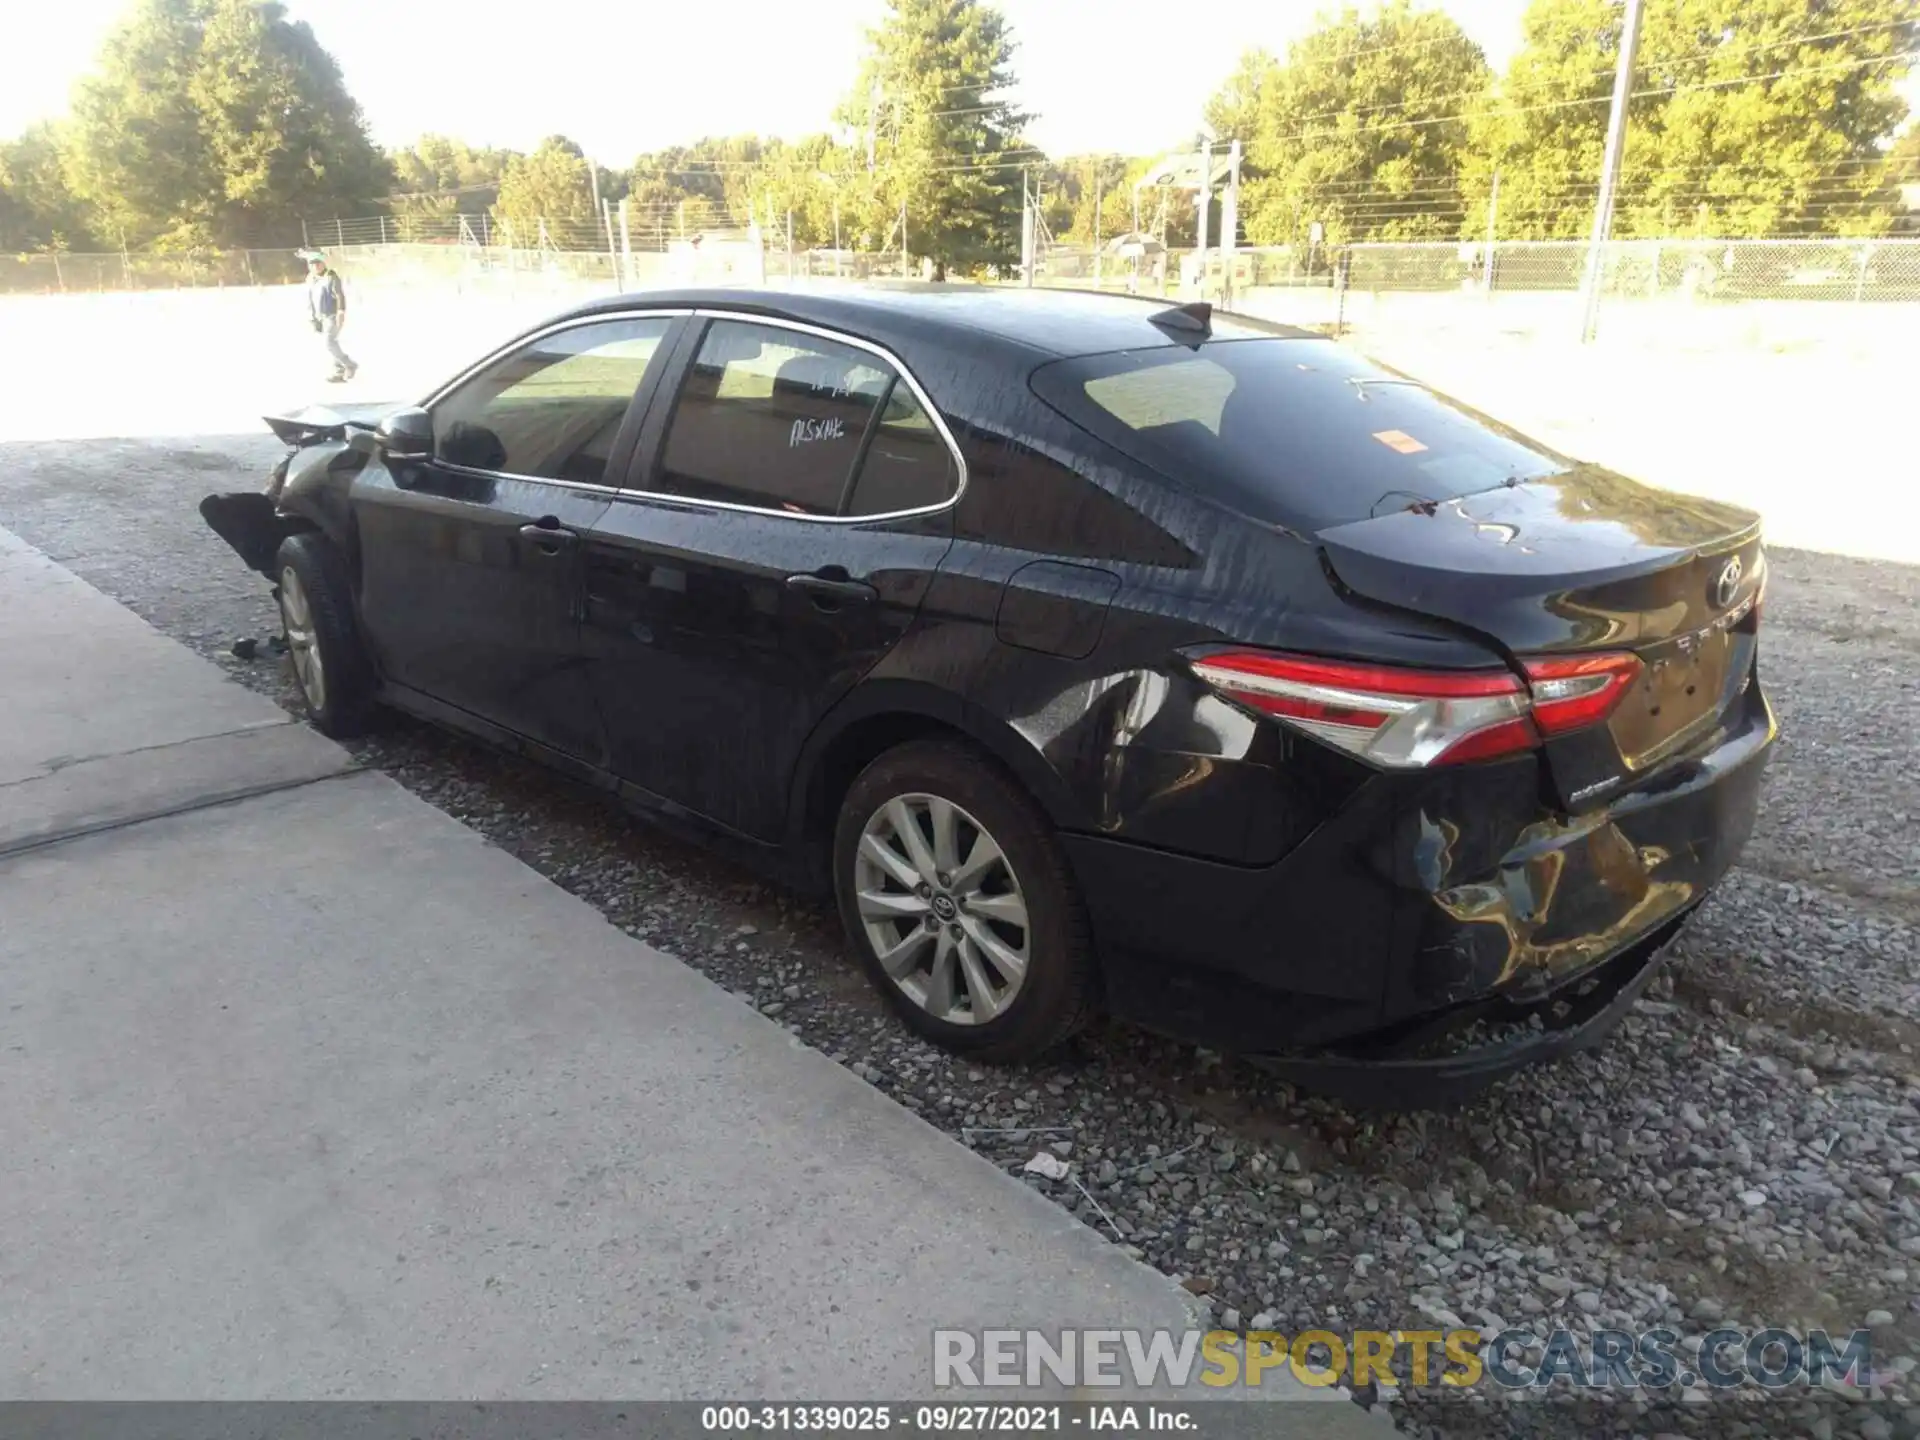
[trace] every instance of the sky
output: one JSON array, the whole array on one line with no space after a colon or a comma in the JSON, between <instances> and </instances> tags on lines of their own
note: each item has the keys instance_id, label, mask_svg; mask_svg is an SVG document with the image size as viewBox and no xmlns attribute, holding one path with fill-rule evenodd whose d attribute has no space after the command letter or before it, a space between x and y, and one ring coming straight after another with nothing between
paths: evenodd
<instances>
[{"instance_id":1,"label":"sky","mask_svg":"<svg viewBox=\"0 0 1920 1440\"><path fill-rule=\"evenodd\" d=\"M528 149L550 132L570 135L601 163L624 166L640 153L707 135L753 133L791 137L823 130L856 77L866 31L883 13L883 0L540 0L536 5L488 5L465 0L288 0L290 14L309 23L340 64L378 142L403 145L430 131L477 143ZM1194 6L1175 0L1000 0L1019 47L1020 102L1038 115L1031 138L1051 153L1149 153L1192 139L1204 103L1248 47L1279 48L1312 28L1320 0L1214 0ZM32 30L11 25L0 63L0 137L63 112L72 86L129 0L62 0L36 9ZM1524 0L1451 0L1445 6L1499 68L1518 45Z\"/></svg>"}]
</instances>

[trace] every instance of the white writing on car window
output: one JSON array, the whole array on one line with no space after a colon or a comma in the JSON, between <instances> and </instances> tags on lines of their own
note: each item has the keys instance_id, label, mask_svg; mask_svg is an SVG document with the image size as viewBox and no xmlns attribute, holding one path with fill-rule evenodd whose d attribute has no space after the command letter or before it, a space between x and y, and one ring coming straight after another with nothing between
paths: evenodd
<instances>
[{"instance_id":1,"label":"white writing on car window","mask_svg":"<svg viewBox=\"0 0 1920 1440\"><path fill-rule=\"evenodd\" d=\"M822 419L798 419L793 422L789 442L790 448L796 448L803 444L815 441L844 438L843 420L838 416Z\"/></svg>"}]
</instances>

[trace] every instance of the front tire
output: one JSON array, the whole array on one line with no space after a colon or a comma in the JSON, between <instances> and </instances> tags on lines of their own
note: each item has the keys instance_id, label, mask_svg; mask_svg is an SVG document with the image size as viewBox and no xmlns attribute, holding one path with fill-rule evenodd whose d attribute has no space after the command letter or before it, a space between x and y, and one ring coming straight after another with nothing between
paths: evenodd
<instances>
[{"instance_id":1,"label":"front tire","mask_svg":"<svg viewBox=\"0 0 1920 1440\"><path fill-rule=\"evenodd\" d=\"M289 652L302 702L311 722L326 735L341 739L361 732L371 715L374 675L353 620L350 585L343 557L324 536L305 532L285 539L276 558L277 596Z\"/></svg>"},{"instance_id":2,"label":"front tire","mask_svg":"<svg viewBox=\"0 0 1920 1440\"><path fill-rule=\"evenodd\" d=\"M835 836L833 871L838 906L851 944L882 993L916 1032L947 1048L991 1061L1026 1062L1050 1051L1084 1026L1095 1006L1096 968L1084 910L1047 818L999 766L966 745L944 740L911 742L881 755L857 777L842 805Z\"/></svg>"}]
</instances>

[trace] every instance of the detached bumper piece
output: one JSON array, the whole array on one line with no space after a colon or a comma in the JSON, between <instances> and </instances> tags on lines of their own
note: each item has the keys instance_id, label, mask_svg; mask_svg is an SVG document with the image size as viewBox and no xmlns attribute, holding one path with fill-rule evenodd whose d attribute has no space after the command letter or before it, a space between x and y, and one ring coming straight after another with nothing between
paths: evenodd
<instances>
[{"instance_id":1,"label":"detached bumper piece","mask_svg":"<svg viewBox=\"0 0 1920 1440\"><path fill-rule=\"evenodd\" d=\"M293 529L277 512L273 500L263 493L239 492L206 496L199 505L199 512L207 525L236 552L250 568L271 579L276 579L275 564L279 545Z\"/></svg>"},{"instance_id":2,"label":"detached bumper piece","mask_svg":"<svg viewBox=\"0 0 1920 1440\"><path fill-rule=\"evenodd\" d=\"M1613 1031L1659 970L1667 948L1687 920L1690 911L1666 922L1618 955L1550 992L1520 1000L1496 995L1411 1022L1384 1036L1309 1056L1248 1056L1249 1061L1304 1089L1363 1107L1407 1111L1447 1109L1463 1104L1515 1071L1597 1046ZM1474 1047L1423 1055L1478 1023L1523 1025L1521 1033Z\"/></svg>"}]
</instances>

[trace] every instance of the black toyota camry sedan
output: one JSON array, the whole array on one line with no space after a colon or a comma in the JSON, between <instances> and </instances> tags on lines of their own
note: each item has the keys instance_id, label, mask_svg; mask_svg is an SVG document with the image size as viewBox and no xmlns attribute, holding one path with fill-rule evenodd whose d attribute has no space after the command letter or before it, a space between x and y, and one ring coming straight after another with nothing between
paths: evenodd
<instances>
[{"instance_id":1,"label":"black toyota camry sedan","mask_svg":"<svg viewBox=\"0 0 1920 1440\"><path fill-rule=\"evenodd\" d=\"M595 302L518 337L412 406L348 406L269 419L291 450L261 493L207 497L201 513L276 589L301 690L316 725L341 735L390 705L518 751L834 895L852 948L909 1024L938 1042L994 1060L1041 1054L1102 1008L1156 1030L1262 1059L1302 1083L1403 1104L1464 1092L1517 1065L1595 1042L1635 1000L1669 941L1747 841L1775 726L1755 665L1766 563L1754 514L1653 488L1560 455L1327 339L1194 306L1081 293L929 287L665 292Z\"/></svg>"}]
</instances>

